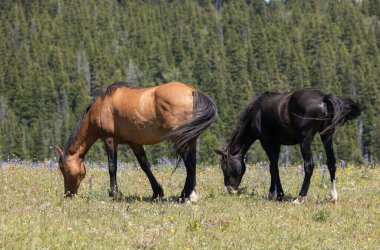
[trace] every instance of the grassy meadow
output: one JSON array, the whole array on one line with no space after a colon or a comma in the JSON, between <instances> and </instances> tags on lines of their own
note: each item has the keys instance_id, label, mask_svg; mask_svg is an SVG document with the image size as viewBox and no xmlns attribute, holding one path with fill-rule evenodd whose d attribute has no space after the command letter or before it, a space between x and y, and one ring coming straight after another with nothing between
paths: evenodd
<instances>
[{"instance_id":1,"label":"grassy meadow","mask_svg":"<svg viewBox=\"0 0 380 250\"><path fill-rule=\"evenodd\" d=\"M346 166L337 170L337 188L339 195L339 201L336 205L325 202L325 197L329 192L329 175L318 165L315 170L310 188L307 203L302 205L294 205L290 202L296 197L303 178L303 172L300 166L281 167L281 176L286 198L284 202L267 201L266 197L269 186L269 175L268 166L264 164L249 166L242 182L240 194L236 196L228 195L224 191L222 173L216 166L198 168L197 177L197 188L200 200L196 205L180 204L174 201L182 189L185 177L185 169L179 169L172 174L172 166L154 168L154 172L164 189L166 197L161 202L151 203L150 198L152 193L149 182L140 168L135 168L131 165L125 165L119 168L118 175L119 188L123 195L119 200L108 198L109 178L107 169L101 166L90 167L76 197L67 199L63 197L63 179L56 165L51 163L30 164L26 163L9 163L0 165L0 248L5 249L256 249L380 249L380 168Z\"/></svg>"}]
</instances>

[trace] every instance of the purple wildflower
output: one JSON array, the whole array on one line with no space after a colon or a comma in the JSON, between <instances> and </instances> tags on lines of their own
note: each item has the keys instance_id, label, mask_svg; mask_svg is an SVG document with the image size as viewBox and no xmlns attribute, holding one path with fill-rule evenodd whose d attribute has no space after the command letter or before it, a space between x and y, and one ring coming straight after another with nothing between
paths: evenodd
<instances>
[{"instance_id":1,"label":"purple wildflower","mask_svg":"<svg viewBox=\"0 0 380 250\"><path fill-rule=\"evenodd\" d=\"M323 176L325 174L327 170L327 166L326 165L322 165Z\"/></svg>"},{"instance_id":2,"label":"purple wildflower","mask_svg":"<svg viewBox=\"0 0 380 250\"><path fill-rule=\"evenodd\" d=\"M369 163L372 164L374 164L374 159L372 155L371 155L369 159Z\"/></svg>"},{"instance_id":3,"label":"purple wildflower","mask_svg":"<svg viewBox=\"0 0 380 250\"><path fill-rule=\"evenodd\" d=\"M55 166L55 162L52 158L48 163L48 168L54 168Z\"/></svg>"},{"instance_id":4,"label":"purple wildflower","mask_svg":"<svg viewBox=\"0 0 380 250\"><path fill-rule=\"evenodd\" d=\"M341 160L341 168L344 169L346 168L346 162L343 160Z\"/></svg>"},{"instance_id":5,"label":"purple wildflower","mask_svg":"<svg viewBox=\"0 0 380 250\"><path fill-rule=\"evenodd\" d=\"M18 158L16 157L15 157L10 160L10 164L17 165L18 165L19 161L20 162Z\"/></svg>"}]
</instances>

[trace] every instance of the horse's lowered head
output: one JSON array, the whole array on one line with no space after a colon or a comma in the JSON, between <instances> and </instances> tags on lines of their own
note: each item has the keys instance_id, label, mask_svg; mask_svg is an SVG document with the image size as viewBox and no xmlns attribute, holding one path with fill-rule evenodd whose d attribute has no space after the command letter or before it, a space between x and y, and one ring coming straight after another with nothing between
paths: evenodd
<instances>
[{"instance_id":1,"label":"horse's lowered head","mask_svg":"<svg viewBox=\"0 0 380 250\"><path fill-rule=\"evenodd\" d=\"M71 197L77 194L78 189L81 182L84 178L86 174L86 169L83 161L79 157L71 156L66 156L64 152L57 146L56 149L59 155L59 167L64 178L64 188L66 197Z\"/></svg>"},{"instance_id":2,"label":"horse's lowered head","mask_svg":"<svg viewBox=\"0 0 380 250\"><path fill-rule=\"evenodd\" d=\"M244 162L243 158L240 153L235 154L231 154L228 150L223 151L219 150L215 150L216 153L221 156L221 168L223 172L224 178L224 183L226 188L226 192L236 194L241 181L246 169L246 166Z\"/></svg>"}]
</instances>

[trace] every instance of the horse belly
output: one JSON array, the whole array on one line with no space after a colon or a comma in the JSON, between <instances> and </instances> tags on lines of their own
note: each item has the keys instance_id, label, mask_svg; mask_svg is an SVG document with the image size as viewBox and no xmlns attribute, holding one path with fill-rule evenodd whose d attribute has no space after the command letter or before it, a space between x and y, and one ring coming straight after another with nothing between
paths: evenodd
<instances>
[{"instance_id":1,"label":"horse belly","mask_svg":"<svg viewBox=\"0 0 380 250\"><path fill-rule=\"evenodd\" d=\"M145 145L156 144L162 142L165 138L167 131L161 127L157 120L142 121L136 122L135 120L131 120L130 117L123 117L117 121L114 132L114 136L119 138L121 144L129 144L131 143L141 145Z\"/></svg>"},{"instance_id":2,"label":"horse belly","mask_svg":"<svg viewBox=\"0 0 380 250\"><path fill-rule=\"evenodd\" d=\"M294 145L299 144L299 140L294 130L288 129L282 128L284 129L279 129L276 138L277 136L277 141L282 145Z\"/></svg>"}]
</instances>

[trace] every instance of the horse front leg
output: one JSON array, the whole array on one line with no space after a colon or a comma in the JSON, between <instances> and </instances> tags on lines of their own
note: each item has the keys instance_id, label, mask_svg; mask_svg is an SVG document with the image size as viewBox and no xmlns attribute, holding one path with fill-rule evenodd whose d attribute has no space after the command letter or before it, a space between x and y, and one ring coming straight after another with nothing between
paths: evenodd
<instances>
[{"instance_id":1,"label":"horse front leg","mask_svg":"<svg viewBox=\"0 0 380 250\"><path fill-rule=\"evenodd\" d=\"M108 138L104 140L105 147L107 154L108 162L108 166L110 178L110 185L109 196L113 197L117 197L119 193L118 194L117 177L117 147L118 145L113 138Z\"/></svg>"},{"instance_id":2,"label":"horse front leg","mask_svg":"<svg viewBox=\"0 0 380 250\"><path fill-rule=\"evenodd\" d=\"M329 170L331 182L331 189L330 193L327 197L327 199L331 202L336 203L338 199L338 194L335 187L335 182L336 164L336 160L333 149L333 140L332 135L321 135L322 142L323 142L326 153L327 159L327 165Z\"/></svg>"},{"instance_id":3,"label":"horse front leg","mask_svg":"<svg viewBox=\"0 0 380 250\"><path fill-rule=\"evenodd\" d=\"M280 150L280 144L276 143L271 143L261 142L262 145L270 161L270 165L271 183L269 192L268 197L269 200L276 200L280 201L282 200L284 196L284 192L281 183L278 166L278 162Z\"/></svg>"},{"instance_id":4,"label":"horse front leg","mask_svg":"<svg viewBox=\"0 0 380 250\"><path fill-rule=\"evenodd\" d=\"M305 202L310 183L310 180L313 173L314 165L311 148L311 140L308 140L304 139L300 145L301 149L301 153L304 161L304 170L305 174L303 183L298 197L293 203L298 204Z\"/></svg>"},{"instance_id":5,"label":"horse front leg","mask_svg":"<svg viewBox=\"0 0 380 250\"><path fill-rule=\"evenodd\" d=\"M189 152L186 155L182 154L181 155L185 165L187 174L184 188L180 196L180 200L184 202L188 202L195 203L198 201L198 196L196 192L195 185L196 187L196 143L190 146Z\"/></svg>"},{"instance_id":6,"label":"horse front leg","mask_svg":"<svg viewBox=\"0 0 380 250\"><path fill-rule=\"evenodd\" d=\"M156 179L151 170L149 161L148 160L146 156L145 151L142 145L130 145L130 146L136 157L143 171L144 171L148 178L150 182L153 193L152 200L159 199L163 197L164 197L164 193L163 189Z\"/></svg>"}]
</instances>

